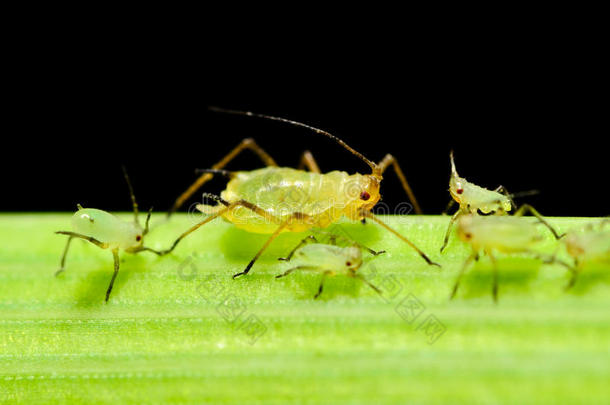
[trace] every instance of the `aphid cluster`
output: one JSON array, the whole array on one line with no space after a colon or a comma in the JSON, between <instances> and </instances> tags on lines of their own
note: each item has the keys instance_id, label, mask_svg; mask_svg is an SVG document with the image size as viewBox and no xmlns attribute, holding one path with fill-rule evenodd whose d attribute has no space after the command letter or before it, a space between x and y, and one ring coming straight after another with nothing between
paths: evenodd
<instances>
[{"instance_id":1,"label":"aphid cluster","mask_svg":"<svg viewBox=\"0 0 610 405\"><path fill-rule=\"evenodd\" d=\"M226 188L218 195L203 193L214 205L200 204L196 208L207 215L203 220L186 230L165 250L157 251L144 246L144 237L149 231L150 210L143 229L138 222L138 207L126 171L125 176L132 200L134 215L133 223L125 222L104 211L79 207L72 220L72 231L56 232L69 236L57 275L63 271L68 249L73 238L81 238L113 253L114 271L106 293L107 302L119 269L119 249L132 254L147 250L162 257L173 251L182 239L206 224L220 217L249 232L268 234L268 238L245 268L232 278L248 274L257 260L278 235L285 232L309 232L326 228L343 217L356 221L373 221L411 247L427 264L440 267L409 239L385 223L371 212L381 197L380 187L384 174L389 167L393 168L417 214L422 214L421 209L406 178L395 157L389 153L377 164L337 137L323 130L298 122L276 117L239 111L211 108L218 112L263 118L305 128L331 139L367 165L371 174L351 174L341 171L322 173L311 152L304 151L298 168L278 167L276 161L251 138L245 139L211 168L200 170L201 174L193 184L177 198L168 213L168 217L179 208L206 183L219 173L229 178ZM452 152L451 161L450 194L459 207L451 219L440 250L444 250L448 243L453 224L457 221L459 238L472 246L472 254L467 258L452 290L451 297L456 294L462 275L472 261L478 259L480 252L487 253L494 265L493 297L497 297L497 276L495 252L512 253L526 253L565 265L574 273L569 285L574 284L582 262L590 260L608 260L610 235L607 230L593 228L578 234L569 233L564 241L568 251L577 261L577 266L571 266L552 257L542 257L531 248L541 239L537 227L518 218L527 212L532 214L559 239L561 235L531 206L525 204L517 210L510 194L501 186L494 190L488 190L469 182L457 174ZM376 252L352 240L345 246L336 245L336 236L331 237L331 243L319 243L314 235L309 235L284 259L296 265L276 277L281 278L295 271L314 270L323 272L316 298L322 293L326 277L339 273L362 280L380 294L380 290L357 273L363 262L362 252L366 251L375 256L383 252ZM266 167L249 171L228 171L223 169L245 149L254 152Z\"/></svg>"}]
</instances>

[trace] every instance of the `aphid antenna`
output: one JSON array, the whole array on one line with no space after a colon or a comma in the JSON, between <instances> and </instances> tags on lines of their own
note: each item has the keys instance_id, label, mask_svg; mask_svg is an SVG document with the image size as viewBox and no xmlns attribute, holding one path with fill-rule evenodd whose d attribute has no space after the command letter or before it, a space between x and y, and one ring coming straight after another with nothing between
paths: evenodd
<instances>
[{"instance_id":1,"label":"aphid antenna","mask_svg":"<svg viewBox=\"0 0 610 405\"><path fill-rule=\"evenodd\" d=\"M219 196L211 193L203 193L202 196L204 199L208 198L216 202L225 206L229 206L231 204L230 203Z\"/></svg>"},{"instance_id":2,"label":"aphid antenna","mask_svg":"<svg viewBox=\"0 0 610 405\"><path fill-rule=\"evenodd\" d=\"M457 177L459 176L457 172L454 160L454 151L452 150L450 151L450 155L451 169L452 175Z\"/></svg>"},{"instance_id":3,"label":"aphid antenna","mask_svg":"<svg viewBox=\"0 0 610 405\"><path fill-rule=\"evenodd\" d=\"M305 128L317 133L325 136L331 139L367 164L373 170L373 176L381 178L380 168L373 162L357 151L335 135L323 130L300 122L279 117L245 111L220 108L213 106L207 108L211 111L228 114L241 115L266 119L276 121L283 122L288 124Z\"/></svg>"},{"instance_id":4,"label":"aphid antenna","mask_svg":"<svg viewBox=\"0 0 610 405\"><path fill-rule=\"evenodd\" d=\"M151 206L147 214L147 216L145 222L145 227L143 231L143 235L146 235L149 231L149 224L151 216L153 209L153 207Z\"/></svg>"},{"instance_id":5,"label":"aphid antenna","mask_svg":"<svg viewBox=\"0 0 610 405\"><path fill-rule=\"evenodd\" d=\"M139 219L138 217L139 213L138 206L133 189L131 182L126 169L125 165L121 165L122 171L128 187L133 207L134 215L134 219L136 224L139 224Z\"/></svg>"}]
</instances>

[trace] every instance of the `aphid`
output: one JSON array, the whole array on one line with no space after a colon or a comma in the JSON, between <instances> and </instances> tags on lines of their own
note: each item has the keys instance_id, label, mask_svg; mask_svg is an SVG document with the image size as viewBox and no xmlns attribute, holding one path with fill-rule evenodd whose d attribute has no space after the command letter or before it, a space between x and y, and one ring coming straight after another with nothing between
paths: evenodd
<instances>
[{"instance_id":1,"label":"aphid","mask_svg":"<svg viewBox=\"0 0 610 405\"><path fill-rule=\"evenodd\" d=\"M119 250L134 254L143 251L149 251L158 255L162 253L144 246L144 236L148 233L152 207L148 212L144 228L140 225L138 216L139 214L138 207L132 187L126 172L123 167L124 175L127 182L133 206L134 222L126 222L105 211L91 208L83 208L79 203L77 212L72 216L72 231L58 231L54 233L69 236L61 260L60 268L55 274L56 276L64 271L65 262L71 241L75 238L81 238L103 249L111 249L114 261L114 271L104 299L107 303L119 270Z\"/></svg>"},{"instance_id":2,"label":"aphid","mask_svg":"<svg viewBox=\"0 0 610 405\"><path fill-rule=\"evenodd\" d=\"M567 252L574 260L574 269L572 272L572 276L566 288L567 289L571 288L576 282L578 276L584 264L593 262L610 264L610 229L604 228L610 223L610 219L606 219L597 224L589 224L582 230L573 230L568 232L562 240L566 247Z\"/></svg>"},{"instance_id":3,"label":"aphid","mask_svg":"<svg viewBox=\"0 0 610 405\"><path fill-rule=\"evenodd\" d=\"M494 252L507 253L525 253L544 260L546 262L557 262L566 266L566 264L552 257L545 256L532 250L542 238L535 224L514 216L482 216L471 214L466 214L461 216L458 222L458 234L460 239L471 246L472 252L463 265L454 285L450 298L454 298L463 274L473 260L478 260L480 251L485 253L490 257L493 267L493 277L492 294L494 301L497 301L498 291L498 273L496 260Z\"/></svg>"},{"instance_id":4,"label":"aphid","mask_svg":"<svg viewBox=\"0 0 610 405\"><path fill-rule=\"evenodd\" d=\"M460 206L450 221L440 250L442 253L448 243L449 238L453 224L461 216L467 214L476 214L480 213L484 215L494 214L499 215L505 215L516 207L510 195L502 185L494 190L489 190L469 182L464 178L459 176L457 172L452 151L450 153L451 168L450 187L449 189L452 199L447 208L447 211L456 201ZM561 238L541 215L530 204L523 204L513 215L520 216L527 212L532 214L550 230L557 239Z\"/></svg>"},{"instance_id":5,"label":"aphid","mask_svg":"<svg viewBox=\"0 0 610 405\"><path fill-rule=\"evenodd\" d=\"M171 247L162 253L170 253L183 238L205 224L220 216L246 231L272 235L242 272L235 274L234 278L248 273L255 262L274 239L282 232L303 232L313 228L325 228L343 216L353 220L371 219L411 246L428 264L440 266L432 261L413 243L377 218L371 211L380 198L380 185L383 173L391 164L411 199L418 210L410 188L395 158L389 154L377 165L330 133L295 121L247 112L214 109L223 112L253 116L283 122L306 128L330 138L371 167L372 174L349 174L340 170L322 174L310 153L305 154L302 160L310 172L291 168L278 167L270 156L251 140L245 140L235 149L198 179L175 203L173 207L178 207L203 184L220 172L229 176L230 180L220 196L205 194L217 202L217 206L198 205L198 209L210 215L205 219L180 235ZM247 148L254 150L268 166L264 168L250 171L229 172L220 170L241 151Z\"/></svg>"},{"instance_id":6,"label":"aphid","mask_svg":"<svg viewBox=\"0 0 610 405\"><path fill-rule=\"evenodd\" d=\"M376 252L350 239L349 246L343 247L336 245L337 235L330 235L330 240L331 244L323 243L319 243L315 236L311 235L301 241L289 254L286 258L280 258L279 260L289 261L293 260L297 265L276 276L276 278L281 278L286 276L296 270L315 271L322 271L322 278L318 290L313 299L318 298L322 292L326 278L338 274L343 274L349 277L358 278L368 285L378 293L381 294L380 290L368 281L360 274L356 272L363 264L362 250L366 250L375 256L385 252L383 251Z\"/></svg>"}]
</instances>

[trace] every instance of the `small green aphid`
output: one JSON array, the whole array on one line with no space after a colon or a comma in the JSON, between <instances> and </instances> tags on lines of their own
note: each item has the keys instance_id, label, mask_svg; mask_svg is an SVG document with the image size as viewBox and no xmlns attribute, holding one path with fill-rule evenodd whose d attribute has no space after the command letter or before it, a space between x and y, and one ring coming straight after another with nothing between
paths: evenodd
<instances>
[{"instance_id":1,"label":"small green aphid","mask_svg":"<svg viewBox=\"0 0 610 405\"><path fill-rule=\"evenodd\" d=\"M282 232L304 232L314 228L325 228L344 216L352 220L363 221L367 219L373 220L412 247L429 264L441 267L429 259L427 255L408 239L377 218L371 211L380 199L380 184L386 169L392 166L415 206L415 199L395 158L389 154L377 165L330 133L295 121L247 112L214 109L223 112L264 118L306 128L330 138L371 167L372 174L351 174L341 171L321 173L311 154L306 152L302 160L310 171L277 166L274 160L250 139L246 140L205 173L184 193L177 199L172 210L179 206L203 184L219 173L229 176L230 180L220 196L203 194L217 202L216 206L200 205L196 207L209 216L183 233L165 253L171 252L184 237L219 216L248 232L271 234L269 238L242 272L235 274L234 278L248 273L255 262L274 239ZM253 149L268 166L260 170L229 172L221 169L243 149Z\"/></svg>"},{"instance_id":2,"label":"small green aphid","mask_svg":"<svg viewBox=\"0 0 610 405\"><path fill-rule=\"evenodd\" d=\"M492 214L501 215L509 213L515 206L512 199L515 195L510 195L502 185L493 190L489 190L472 183L459 176L457 172L452 151L450 153L451 168L450 187L449 189L452 199L448 205L447 210L455 203L459 203L459 208L450 220L440 251L443 252L448 243L449 238L453 224L461 216L467 214L475 215L479 213L486 215ZM533 215L550 230L557 239L561 237L531 205L527 204L523 204L513 215L520 216L528 212ZM529 192L522 195L532 194Z\"/></svg>"},{"instance_id":3,"label":"small green aphid","mask_svg":"<svg viewBox=\"0 0 610 405\"><path fill-rule=\"evenodd\" d=\"M543 239L535 224L516 216L482 216L471 214L466 214L461 216L458 222L458 235L461 240L469 244L472 249L472 253L465 261L457 278L451 293L450 300L454 297L458 289L463 274L473 260L478 260L480 251L486 253L491 259L493 267L493 277L492 294L494 301L497 301L498 291L498 275L497 264L494 252L510 254L519 253L528 254L536 258L542 259L547 263L554 262L567 265L553 257L543 255L532 250Z\"/></svg>"},{"instance_id":4,"label":"small green aphid","mask_svg":"<svg viewBox=\"0 0 610 405\"><path fill-rule=\"evenodd\" d=\"M568 253L574 260L574 269L571 279L565 289L571 288L576 283L577 277L585 263L605 263L610 265L610 229L605 227L610 224L610 219L603 219L600 223L587 225L584 229L572 230L568 232L562 241L565 245Z\"/></svg>"},{"instance_id":5,"label":"small green aphid","mask_svg":"<svg viewBox=\"0 0 610 405\"><path fill-rule=\"evenodd\" d=\"M123 167L124 176L127 182L133 206L134 222L126 222L105 211L91 208L83 208L79 203L77 212L72 216L72 231L58 231L54 233L69 236L61 260L60 268L55 274L56 276L64 271L66 256L72 239L77 238L83 239L103 249L110 249L113 255L114 263L114 271L105 296L105 301L108 301L115 280L119 270L119 250L134 254L143 251L149 251L161 256L161 253L150 248L143 246L144 236L148 233L152 207L148 212L144 228L140 224L138 207L132 187L126 172Z\"/></svg>"},{"instance_id":6,"label":"small green aphid","mask_svg":"<svg viewBox=\"0 0 610 405\"><path fill-rule=\"evenodd\" d=\"M323 290L324 284L326 277L340 274L359 279L368 285L378 293L381 294L380 290L368 281L360 274L356 272L363 264L362 250L366 250L375 256L385 252L383 251L376 252L352 240L349 241L349 246L342 247L336 245L337 235L330 235L331 244L323 243L319 243L315 236L310 235L299 243L289 254L286 258L281 258L278 260L290 261L295 262L296 266L289 269L275 278L281 278L286 276L296 270L315 271L322 271L322 278L317 292L314 297L314 299L318 298Z\"/></svg>"}]
</instances>

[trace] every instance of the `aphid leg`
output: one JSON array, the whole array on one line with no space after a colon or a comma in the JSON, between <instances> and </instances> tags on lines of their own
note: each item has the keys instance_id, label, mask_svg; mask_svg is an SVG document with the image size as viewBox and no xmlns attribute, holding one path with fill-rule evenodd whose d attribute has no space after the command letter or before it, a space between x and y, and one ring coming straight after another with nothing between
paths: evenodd
<instances>
[{"instance_id":1,"label":"aphid leg","mask_svg":"<svg viewBox=\"0 0 610 405\"><path fill-rule=\"evenodd\" d=\"M362 215L373 220L386 229L405 242L410 246L430 265L434 265L440 267L440 264L434 262L429 259L427 255L408 239L380 220L373 214L368 211L362 211Z\"/></svg>"},{"instance_id":2,"label":"aphid leg","mask_svg":"<svg viewBox=\"0 0 610 405\"><path fill-rule=\"evenodd\" d=\"M232 160L243 151L247 149L253 151L263 162L267 166L277 166L277 164L271 156L259 146L256 143L253 138L246 138L222 159L211 167L211 169L222 169ZM189 198L204 184L213 178L214 174L210 173L204 173L181 195L176 200L167 215L168 217L184 204L185 201Z\"/></svg>"},{"instance_id":3,"label":"aphid leg","mask_svg":"<svg viewBox=\"0 0 610 405\"><path fill-rule=\"evenodd\" d=\"M138 217L139 213L138 206L133 189L132 185L130 180L126 169L125 166L121 166L122 168L123 174L129 189L130 196L132 203L134 215L134 220L136 224L139 224L139 220Z\"/></svg>"},{"instance_id":4,"label":"aphid leg","mask_svg":"<svg viewBox=\"0 0 610 405\"><path fill-rule=\"evenodd\" d=\"M69 248L71 242L74 237L73 236L69 236L61 259L60 265L60 269L56 271L55 276L57 276L63 272L65 266L65 262Z\"/></svg>"},{"instance_id":5,"label":"aphid leg","mask_svg":"<svg viewBox=\"0 0 610 405\"><path fill-rule=\"evenodd\" d=\"M530 205L528 204L524 204L515 212L514 216L521 216L527 211L533 215L546 227L550 230L556 239L559 239L566 235L564 234L559 235L555 229L543 218L541 214Z\"/></svg>"},{"instance_id":6,"label":"aphid leg","mask_svg":"<svg viewBox=\"0 0 610 405\"><path fill-rule=\"evenodd\" d=\"M383 295L381 290L377 287L371 283L364 277L361 274L355 273L351 276L359 279L363 282L369 286L374 290L380 295Z\"/></svg>"},{"instance_id":7,"label":"aphid leg","mask_svg":"<svg viewBox=\"0 0 610 405\"><path fill-rule=\"evenodd\" d=\"M236 172L226 170L222 169L196 169L196 174L202 173L206 173L217 174L222 175L230 179L234 177L236 173Z\"/></svg>"},{"instance_id":8,"label":"aphid leg","mask_svg":"<svg viewBox=\"0 0 610 405\"><path fill-rule=\"evenodd\" d=\"M302 170L306 167L310 172L319 173L321 173L320 169L312 153L308 150L304 151L301 157L300 162L297 168L298 170Z\"/></svg>"},{"instance_id":9,"label":"aphid leg","mask_svg":"<svg viewBox=\"0 0 610 405\"><path fill-rule=\"evenodd\" d=\"M378 165L381 174L385 171L390 164L391 164L404 189L407 194L409 199L412 203L414 207L416 214L420 215L423 213L407 180L397 161L393 155L387 154L384 158Z\"/></svg>"},{"instance_id":10,"label":"aphid leg","mask_svg":"<svg viewBox=\"0 0 610 405\"><path fill-rule=\"evenodd\" d=\"M455 201L454 199L451 199L448 203L445 209L442 213L442 215L447 215L450 210L456 202Z\"/></svg>"},{"instance_id":11,"label":"aphid leg","mask_svg":"<svg viewBox=\"0 0 610 405\"><path fill-rule=\"evenodd\" d=\"M108 244L99 241L94 238L84 235L68 231L57 231L56 234L68 235L68 236L80 238L88 241L103 249L104 249L108 248Z\"/></svg>"},{"instance_id":12,"label":"aphid leg","mask_svg":"<svg viewBox=\"0 0 610 405\"><path fill-rule=\"evenodd\" d=\"M113 257L114 261L114 271L109 285L106 294L105 298L105 302L108 302L109 297L111 292L113 288L113 285L118 274L119 268L119 261L118 248L112 250Z\"/></svg>"},{"instance_id":13,"label":"aphid leg","mask_svg":"<svg viewBox=\"0 0 610 405\"><path fill-rule=\"evenodd\" d=\"M315 267L311 266L299 266L289 269L283 273L274 277L277 278L275 279L284 277L296 270L312 270L316 269Z\"/></svg>"},{"instance_id":14,"label":"aphid leg","mask_svg":"<svg viewBox=\"0 0 610 405\"><path fill-rule=\"evenodd\" d=\"M333 273L332 271L328 270L327 270L323 272L321 281L319 287L318 292L315 294L314 299L317 299L320 295L322 293L325 280L327 276Z\"/></svg>"},{"instance_id":15,"label":"aphid leg","mask_svg":"<svg viewBox=\"0 0 610 405\"><path fill-rule=\"evenodd\" d=\"M313 235L309 235L301 241L299 243L289 254L289 255L284 258L278 258L278 260L286 261L290 261L295 252L307 243L312 242L318 243L317 239Z\"/></svg>"},{"instance_id":16,"label":"aphid leg","mask_svg":"<svg viewBox=\"0 0 610 405\"><path fill-rule=\"evenodd\" d=\"M462 211L458 210L452 217L449 222L448 227L445 234L443 244L440 249L441 254L446 247L448 243L451 231L453 226L455 222L462 213Z\"/></svg>"},{"instance_id":17,"label":"aphid leg","mask_svg":"<svg viewBox=\"0 0 610 405\"><path fill-rule=\"evenodd\" d=\"M248 273L256 261L261 255L264 251L271 243L281 232L288 224L288 220L287 222L282 223L267 240L264 245L260 249L242 272L234 274L233 279L239 276L248 274Z\"/></svg>"},{"instance_id":18,"label":"aphid leg","mask_svg":"<svg viewBox=\"0 0 610 405\"><path fill-rule=\"evenodd\" d=\"M451 293L450 296L450 301L454 298L456 294L463 275L471 262L476 258L474 257L478 257L478 253L474 251L473 251L463 264L459 274L456 280Z\"/></svg>"},{"instance_id":19,"label":"aphid leg","mask_svg":"<svg viewBox=\"0 0 610 405\"><path fill-rule=\"evenodd\" d=\"M376 251L367 247L367 246L361 244L357 242L354 242L355 245L367 251L374 256L377 256L386 252L385 250Z\"/></svg>"},{"instance_id":20,"label":"aphid leg","mask_svg":"<svg viewBox=\"0 0 610 405\"><path fill-rule=\"evenodd\" d=\"M160 252L160 255L164 255L169 253L173 251L180 241L191 233L198 229L200 227L229 211L230 207L222 209L215 213L207 217L202 221L190 228L178 237L174 242L170 248Z\"/></svg>"},{"instance_id":21,"label":"aphid leg","mask_svg":"<svg viewBox=\"0 0 610 405\"><path fill-rule=\"evenodd\" d=\"M488 256L489 256L492 263L493 274L492 291L492 296L495 303L497 303L498 299L498 271L497 262L495 258L495 257L491 251L487 251Z\"/></svg>"},{"instance_id":22,"label":"aphid leg","mask_svg":"<svg viewBox=\"0 0 610 405\"><path fill-rule=\"evenodd\" d=\"M226 207L207 217L203 220L187 230L176 239L170 248L158 253L160 255L164 255L172 252L181 240L202 226L231 210L232 210L238 206L242 206L251 210L269 221L276 223L280 222L278 218L268 213L259 207L244 200L240 200L233 203L229 203L223 200L219 197L208 193L206 193L206 197L212 197L216 200L221 202Z\"/></svg>"}]
</instances>

